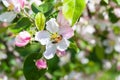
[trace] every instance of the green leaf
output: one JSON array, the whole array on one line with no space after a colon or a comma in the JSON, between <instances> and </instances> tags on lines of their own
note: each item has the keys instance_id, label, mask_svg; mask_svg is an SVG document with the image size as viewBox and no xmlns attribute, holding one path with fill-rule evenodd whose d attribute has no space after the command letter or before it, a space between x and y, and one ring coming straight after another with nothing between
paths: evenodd
<instances>
[{"instance_id":1,"label":"green leaf","mask_svg":"<svg viewBox=\"0 0 120 80\"><path fill-rule=\"evenodd\" d=\"M120 4L120 0L116 0L118 4L119 6Z\"/></svg>"},{"instance_id":2,"label":"green leaf","mask_svg":"<svg viewBox=\"0 0 120 80\"><path fill-rule=\"evenodd\" d=\"M28 19L30 18L24 17L20 19L15 26L11 28L11 31L14 32L19 32L24 30L30 27L31 25L31 21Z\"/></svg>"},{"instance_id":3,"label":"green leaf","mask_svg":"<svg viewBox=\"0 0 120 80\"><path fill-rule=\"evenodd\" d=\"M44 14L43 14L39 12L39 14L38 12L36 16L35 17L35 23L38 30L43 30L45 25L46 18L45 18Z\"/></svg>"},{"instance_id":4,"label":"green leaf","mask_svg":"<svg viewBox=\"0 0 120 80\"><path fill-rule=\"evenodd\" d=\"M54 3L54 0L44 0L45 2L49 2Z\"/></svg>"},{"instance_id":5,"label":"green leaf","mask_svg":"<svg viewBox=\"0 0 120 80\"><path fill-rule=\"evenodd\" d=\"M115 1L120 7L120 0L112 0Z\"/></svg>"},{"instance_id":6,"label":"green leaf","mask_svg":"<svg viewBox=\"0 0 120 80\"><path fill-rule=\"evenodd\" d=\"M36 13L40 12L39 8L34 2L31 6L33 12Z\"/></svg>"},{"instance_id":7,"label":"green leaf","mask_svg":"<svg viewBox=\"0 0 120 80\"><path fill-rule=\"evenodd\" d=\"M35 62L33 62L39 58L36 56L40 55L37 53L33 53L35 54L30 54L25 60L23 70L26 80L39 80L40 77L43 76L46 71L45 69L38 70L36 66L35 67Z\"/></svg>"},{"instance_id":8,"label":"green leaf","mask_svg":"<svg viewBox=\"0 0 120 80\"><path fill-rule=\"evenodd\" d=\"M65 17L69 22L72 26L74 25L82 13L85 8L86 3L85 5L85 0L63 0L63 9L62 7L63 14Z\"/></svg>"},{"instance_id":9,"label":"green leaf","mask_svg":"<svg viewBox=\"0 0 120 80\"><path fill-rule=\"evenodd\" d=\"M57 70L59 67L58 65L59 59L55 54L54 58L51 59L47 61L48 63L48 68L49 72L53 72Z\"/></svg>"},{"instance_id":10,"label":"green leaf","mask_svg":"<svg viewBox=\"0 0 120 80\"><path fill-rule=\"evenodd\" d=\"M107 5L109 2L109 0L103 0Z\"/></svg>"},{"instance_id":11,"label":"green leaf","mask_svg":"<svg viewBox=\"0 0 120 80\"><path fill-rule=\"evenodd\" d=\"M71 42L69 47L70 49L75 51L77 53L79 50L76 43L75 42Z\"/></svg>"},{"instance_id":12,"label":"green leaf","mask_svg":"<svg viewBox=\"0 0 120 80\"><path fill-rule=\"evenodd\" d=\"M110 8L108 12L109 18L112 23L114 23L118 22L119 18L117 18L115 14L113 12L113 8Z\"/></svg>"},{"instance_id":13,"label":"green leaf","mask_svg":"<svg viewBox=\"0 0 120 80\"><path fill-rule=\"evenodd\" d=\"M96 55L98 58L98 59L102 60L104 57L104 48L102 46L96 45L95 50Z\"/></svg>"},{"instance_id":14,"label":"green leaf","mask_svg":"<svg viewBox=\"0 0 120 80\"><path fill-rule=\"evenodd\" d=\"M40 44L36 42L32 42L32 44L29 44L24 47L17 47L16 45L15 50L19 52L21 56L26 56L33 53L38 53L41 49L41 45Z\"/></svg>"},{"instance_id":15,"label":"green leaf","mask_svg":"<svg viewBox=\"0 0 120 80\"><path fill-rule=\"evenodd\" d=\"M53 3L49 2L45 2L47 3L44 3L39 6L37 6L34 2L31 6L31 7L34 13L42 12L43 13L48 13L49 12L50 13L52 11L53 7Z\"/></svg>"},{"instance_id":16,"label":"green leaf","mask_svg":"<svg viewBox=\"0 0 120 80\"><path fill-rule=\"evenodd\" d=\"M53 8L53 3L49 2L45 2L47 3L41 4L39 7L39 9L42 13L46 13L52 10Z\"/></svg>"},{"instance_id":17,"label":"green leaf","mask_svg":"<svg viewBox=\"0 0 120 80\"><path fill-rule=\"evenodd\" d=\"M0 33L2 33L7 32L5 31L9 28L7 27L1 27L0 29Z\"/></svg>"}]
</instances>

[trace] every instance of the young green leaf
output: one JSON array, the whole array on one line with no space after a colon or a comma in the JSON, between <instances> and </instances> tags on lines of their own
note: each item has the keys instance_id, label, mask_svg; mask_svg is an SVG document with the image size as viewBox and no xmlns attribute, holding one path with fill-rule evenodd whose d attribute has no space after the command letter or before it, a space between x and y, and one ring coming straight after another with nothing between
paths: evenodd
<instances>
[{"instance_id":1,"label":"young green leaf","mask_svg":"<svg viewBox=\"0 0 120 80\"><path fill-rule=\"evenodd\" d=\"M36 16L35 17L35 23L38 30L43 30L45 25L46 18L45 18L44 14L43 14L39 12L39 14L38 12Z\"/></svg>"},{"instance_id":2,"label":"young green leaf","mask_svg":"<svg viewBox=\"0 0 120 80\"><path fill-rule=\"evenodd\" d=\"M39 6L38 6L34 3L31 5L32 11L35 13L41 12L45 14L50 13L51 13L51 12L53 9L53 3L49 2L45 2L47 3L44 3Z\"/></svg>"},{"instance_id":3,"label":"young green leaf","mask_svg":"<svg viewBox=\"0 0 120 80\"><path fill-rule=\"evenodd\" d=\"M33 12L36 13L40 12L39 7L34 3L32 3L31 7Z\"/></svg>"},{"instance_id":4,"label":"young green leaf","mask_svg":"<svg viewBox=\"0 0 120 80\"><path fill-rule=\"evenodd\" d=\"M86 6L85 1L86 0L63 0L63 9L62 7L63 14L67 20L68 20L71 25L74 25L82 13L85 8L85 4Z\"/></svg>"},{"instance_id":5,"label":"young green leaf","mask_svg":"<svg viewBox=\"0 0 120 80\"><path fill-rule=\"evenodd\" d=\"M42 4L39 6L39 10L43 13L45 13L50 12L53 8L53 3L49 2L45 2L47 3Z\"/></svg>"},{"instance_id":6,"label":"young green leaf","mask_svg":"<svg viewBox=\"0 0 120 80\"><path fill-rule=\"evenodd\" d=\"M24 30L30 27L32 23L31 22L29 19L30 18L24 17L20 19L15 25L16 26L13 26L9 29L13 32L16 33Z\"/></svg>"}]
</instances>

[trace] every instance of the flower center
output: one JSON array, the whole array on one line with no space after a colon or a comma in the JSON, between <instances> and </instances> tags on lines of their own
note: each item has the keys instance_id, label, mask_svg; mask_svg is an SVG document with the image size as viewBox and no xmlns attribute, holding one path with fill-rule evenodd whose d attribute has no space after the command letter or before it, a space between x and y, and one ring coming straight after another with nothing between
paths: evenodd
<instances>
[{"instance_id":1,"label":"flower center","mask_svg":"<svg viewBox=\"0 0 120 80\"><path fill-rule=\"evenodd\" d=\"M8 9L9 11L14 10L14 6L11 2L10 5L9 4Z\"/></svg>"},{"instance_id":2,"label":"flower center","mask_svg":"<svg viewBox=\"0 0 120 80\"><path fill-rule=\"evenodd\" d=\"M62 35L60 35L57 33L53 33L51 36L51 40L53 44L60 42L62 39Z\"/></svg>"}]
</instances>

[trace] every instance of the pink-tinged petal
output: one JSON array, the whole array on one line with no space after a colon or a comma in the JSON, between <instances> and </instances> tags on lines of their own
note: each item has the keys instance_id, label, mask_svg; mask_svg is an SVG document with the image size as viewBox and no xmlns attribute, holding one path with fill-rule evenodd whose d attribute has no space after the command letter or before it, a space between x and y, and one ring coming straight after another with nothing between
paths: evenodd
<instances>
[{"instance_id":1,"label":"pink-tinged petal","mask_svg":"<svg viewBox=\"0 0 120 80\"><path fill-rule=\"evenodd\" d=\"M62 39L61 42L60 41L57 45L57 50L64 51L67 49L70 43L67 39Z\"/></svg>"},{"instance_id":2,"label":"pink-tinged petal","mask_svg":"<svg viewBox=\"0 0 120 80\"><path fill-rule=\"evenodd\" d=\"M62 13L62 10L60 10L57 17L57 21L60 27L66 27L70 26L69 22L67 21Z\"/></svg>"},{"instance_id":3,"label":"pink-tinged petal","mask_svg":"<svg viewBox=\"0 0 120 80\"><path fill-rule=\"evenodd\" d=\"M19 47L22 47L28 44L31 38L31 35L26 31L22 31L24 32L21 32L16 36L15 41L15 45Z\"/></svg>"},{"instance_id":4,"label":"pink-tinged petal","mask_svg":"<svg viewBox=\"0 0 120 80\"><path fill-rule=\"evenodd\" d=\"M74 34L74 32L72 28L71 28L69 23L65 18L62 13L62 12L61 10L58 14L57 21L60 27L59 26L60 30L59 28L59 33L63 35L62 36L66 38L67 39L71 38Z\"/></svg>"},{"instance_id":5,"label":"pink-tinged petal","mask_svg":"<svg viewBox=\"0 0 120 80\"><path fill-rule=\"evenodd\" d=\"M19 33L19 37L23 40L29 40L31 36L27 31L23 31Z\"/></svg>"},{"instance_id":6,"label":"pink-tinged petal","mask_svg":"<svg viewBox=\"0 0 120 80\"><path fill-rule=\"evenodd\" d=\"M57 46L53 44L49 44L47 45L46 46L46 50L43 54L46 59L50 59L53 58L57 50L56 47Z\"/></svg>"},{"instance_id":7,"label":"pink-tinged petal","mask_svg":"<svg viewBox=\"0 0 120 80\"><path fill-rule=\"evenodd\" d=\"M47 63L45 59L41 59L37 60L35 64L38 69L46 69L47 67Z\"/></svg>"},{"instance_id":8,"label":"pink-tinged petal","mask_svg":"<svg viewBox=\"0 0 120 80\"><path fill-rule=\"evenodd\" d=\"M58 57L61 57L65 55L66 53L66 51L62 51L58 50L57 51L56 53Z\"/></svg>"},{"instance_id":9,"label":"pink-tinged petal","mask_svg":"<svg viewBox=\"0 0 120 80\"><path fill-rule=\"evenodd\" d=\"M38 41L43 45L49 44L48 43L50 40L50 35L48 31L40 31L36 33L35 36L35 40Z\"/></svg>"},{"instance_id":10,"label":"pink-tinged petal","mask_svg":"<svg viewBox=\"0 0 120 80\"><path fill-rule=\"evenodd\" d=\"M24 7L26 0L18 0L19 5L20 3L21 8L25 8Z\"/></svg>"},{"instance_id":11,"label":"pink-tinged petal","mask_svg":"<svg viewBox=\"0 0 120 80\"><path fill-rule=\"evenodd\" d=\"M46 29L52 33L57 32L59 31L59 27L55 19L56 18L51 18L46 24Z\"/></svg>"},{"instance_id":12,"label":"pink-tinged petal","mask_svg":"<svg viewBox=\"0 0 120 80\"><path fill-rule=\"evenodd\" d=\"M60 27L59 31L60 29L59 34L61 34L64 38L68 39L72 37L73 35L74 37L74 30L70 27Z\"/></svg>"},{"instance_id":13,"label":"pink-tinged petal","mask_svg":"<svg viewBox=\"0 0 120 80\"><path fill-rule=\"evenodd\" d=\"M25 42L15 42L15 45L19 47L22 47L28 44L30 42L27 41Z\"/></svg>"},{"instance_id":14,"label":"pink-tinged petal","mask_svg":"<svg viewBox=\"0 0 120 80\"><path fill-rule=\"evenodd\" d=\"M20 6L18 6L14 8L14 10L17 14L18 13L21 11Z\"/></svg>"}]
</instances>

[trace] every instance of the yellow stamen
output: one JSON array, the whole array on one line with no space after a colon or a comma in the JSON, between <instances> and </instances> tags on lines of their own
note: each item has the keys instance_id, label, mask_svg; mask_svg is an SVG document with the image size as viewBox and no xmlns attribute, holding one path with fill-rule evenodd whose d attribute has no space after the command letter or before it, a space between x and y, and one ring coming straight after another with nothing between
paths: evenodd
<instances>
[{"instance_id":1,"label":"yellow stamen","mask_svg":"<svg viewBox=\"0 0 120 80\"><path fill-rule=\"evenodd\" d=\"M8 7L8 9L9 11L14 10L14 5L11 3Z\"/></svg>"},{"instance_id":2,"label":"yellow stamen","mask_svg":"<svg viewBox=\"0 0 120 80\"><path fill-rule=\"evenodd\" d=\"M51 35L51 39L52 43L55 43L53 44L60 42L62 39L62 35L56 34L58 33L54 33Z\"/></svg>"},{"instance_id":3,"label":"yellow stamen","mask_svg":"<svg viewBox=\"0 0 120 80\"><path fill-rule=\"evenodd\" d=\"M53 39L57 38L58 34L57 33L53 33L51 36L51 39Z\"/></svg>"}]
</instances>

